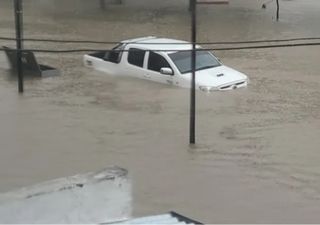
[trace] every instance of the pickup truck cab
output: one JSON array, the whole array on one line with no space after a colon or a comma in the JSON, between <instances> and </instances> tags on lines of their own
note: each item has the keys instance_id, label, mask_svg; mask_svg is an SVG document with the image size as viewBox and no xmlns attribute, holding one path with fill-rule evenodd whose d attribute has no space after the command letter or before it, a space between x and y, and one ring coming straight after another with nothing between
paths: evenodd
<instances>
[{"instance_id":1,"label":"pickup truck cab","mask_svg":"<svg viewBox=\"0 0 320 225\"><path fill-rule=\"evenodd\" d=\"M149 80L156 82L190 88L192 75L191 64L191 54L192 46L189 42L178 40L163 38L152 37L146 37L122 41L110 51L100 51L85 55L83 59L85 66L112 75L119 76L124 75ZM222 64L211 52L202 50L200 46L196 48L201 50L196 52L196 88L208 92L218 90L230 90L242 87L246 87L248 83L248 77L244 74Z\"/></svg>"}]
</instances>

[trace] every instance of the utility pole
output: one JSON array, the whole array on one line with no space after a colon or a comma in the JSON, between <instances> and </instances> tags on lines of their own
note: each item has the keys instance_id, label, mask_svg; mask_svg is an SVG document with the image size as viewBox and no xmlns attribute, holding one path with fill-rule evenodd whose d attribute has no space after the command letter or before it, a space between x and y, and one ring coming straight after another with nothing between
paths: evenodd
<instances>
[{"instance_id":1,"label":"utility pole","mask_svg":"<svg viewBox=\"0 0 320 225\"><path fill-rule=\"evenodd\" d=\"M279 10L280 12L279 0L276 0L277 8L277 13L276 18L278 22L279 20Z\"/></svg>"},{"instance_id":2,"label":"utility pole","mask_svg":"<svg viewBox=\"0 0 320 225\"><path fill-rule=\"evenodd\" d=\"M196 31L196 9L197 9L196 5L196 0L190 0L191 16L191 31L192 51L191 59L192 77L191 82L190 103L190 132L189 143L191 144L195 144L195 123L196 115L195 117L196 99L195 76L196 70L196 40L197 42L196 36L197 38Z\"/></svg>"},{"instance_id":3,"label":"utility pole","mask_svg":"<svg viewBox=\"0 0 320 225\"><path fill-rule=\"evenodd\" d=\"M100 8L104 10L106 7L106 5L105 0L99 0L100 4Z\"/></svg>"},{"instance_id":4,"label":"utility pole","mask_svg":"<svg viewBox=\"0 0 320 225\"><path fill-rule=\"evenodd\" d=\"M16 64L18 76L18 85L19 93L23 93L23 74L22 57L22 53L23 45L22 41L23 31L23 14L22 1L20 0L14 0L14 9L15 19L16 39L16 50L17 62Z\"/></svg>"}]
</instances>

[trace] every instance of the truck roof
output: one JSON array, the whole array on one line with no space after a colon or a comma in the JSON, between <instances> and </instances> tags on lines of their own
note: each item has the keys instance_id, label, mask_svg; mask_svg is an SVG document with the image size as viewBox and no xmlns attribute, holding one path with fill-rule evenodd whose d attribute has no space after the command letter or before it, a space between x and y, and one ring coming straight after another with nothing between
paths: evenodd
<instances>
[{"instance_id":1,"label":"truck roof","mask_svg":"<svg viewBox=\"0 0 320 225\"><path fill-rule=\"evenodd\" d=\"M163 51L165 50L170 52L174 52L180 50L191 50L192 46L190 42L174 39L164 38L160 38L152 36L148 36L150 37L145 37L133 39L125 40L120 43L132 44L132 45L141 47L145 49L156 51L156 50ZM198 49L201 46L197 46Z\"/></svg>"}]
</instances>

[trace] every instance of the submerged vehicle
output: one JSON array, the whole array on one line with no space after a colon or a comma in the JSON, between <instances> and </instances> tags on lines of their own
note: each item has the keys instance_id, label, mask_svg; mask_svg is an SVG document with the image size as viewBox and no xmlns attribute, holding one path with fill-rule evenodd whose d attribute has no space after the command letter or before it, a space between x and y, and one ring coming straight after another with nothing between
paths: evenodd
<instances>
[{"instance_id":1,"label":"submerged vehicle","mask_svg":"<svg viewBox=\"0 0 320 225\"><path fill-rule=\"evenodd\" d=\"M108 74L117 76L124 75L182 87L190 88L192 76L191 57L192 47L191 43L179 40L164 38L159 38L151 36L134 39L125 40L120 43L110 51L100 51L84 55L83 60L85 66ZM210 52L203 49L197 45L196 60L196 88L205 91L231 90L247 86L249 80L246 75L222 64L219 59Z\"/></svg>"}]
</instances>

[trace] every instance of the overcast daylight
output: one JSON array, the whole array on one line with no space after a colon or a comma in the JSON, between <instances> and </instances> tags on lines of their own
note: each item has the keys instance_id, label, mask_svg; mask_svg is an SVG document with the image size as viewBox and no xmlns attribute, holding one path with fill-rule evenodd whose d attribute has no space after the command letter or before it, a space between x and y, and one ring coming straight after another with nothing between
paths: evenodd
<instances>
[{"instance_id":1,"label":"overcast daylight","mask_svg":"<svg viewBox=\"0 0 320 225\"><path fill-rule=\"evenodd\" d=\"M320 0L37 0L0 0L0 223L57 224L228 224L319 223L320 193L320 6Z\"/></svg>"}]
</instances>

